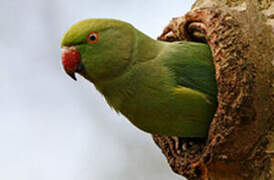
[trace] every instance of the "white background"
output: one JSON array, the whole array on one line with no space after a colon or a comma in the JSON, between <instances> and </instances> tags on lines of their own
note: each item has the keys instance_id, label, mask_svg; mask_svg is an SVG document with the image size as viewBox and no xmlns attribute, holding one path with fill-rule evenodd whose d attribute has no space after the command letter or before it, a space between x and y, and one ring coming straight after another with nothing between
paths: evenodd
<instances>
[{"instance_id":1,"label":"white background","mask_svg":"<svg viewBox=\"0 0 274 180\"><path fill-rule=\"evenodd\" d=\"M154 38L161 34L163 29L173 17L183 16L191 7L195 0L114 0L84 0L80 1L64 0L0 0L0 135L0 180L7 180L130 180L178 180L183 178L173 173L169 167L167 162L160 150L154 143L150 135L139 130L132 125L122 116L117 114L109 108L104 99L95 89L93 85L79 76L77 82L73 81L70 77L65 74L61 66L61 56L60 41L65 31L73 24L83 19L100 17L120 19L129 22L146 34Z\"/></svg>"}]
</instances>

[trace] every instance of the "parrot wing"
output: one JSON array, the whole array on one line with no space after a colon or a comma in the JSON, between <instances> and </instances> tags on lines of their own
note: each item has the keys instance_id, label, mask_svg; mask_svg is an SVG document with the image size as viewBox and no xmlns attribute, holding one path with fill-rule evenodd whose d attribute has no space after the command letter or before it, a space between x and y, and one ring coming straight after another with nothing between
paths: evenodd
<instances>
[{"instance_id":1,"label":"parrot wing","mask_svg":"<svg viewBox=\"0 0 274 180\"><path fill-rule=\"evenodd\" d=\"M215 69L213 64L212 57L209 47L207 45L199 43L179 42L178 45L177 51L170 54L168 60L164 62L168 68L172 71L175 76L176 81L178 85L192 89L196 90L205 94L212 100L216 100L217 92L217 87L215 77Z\"/></svg>"}]
</instances>

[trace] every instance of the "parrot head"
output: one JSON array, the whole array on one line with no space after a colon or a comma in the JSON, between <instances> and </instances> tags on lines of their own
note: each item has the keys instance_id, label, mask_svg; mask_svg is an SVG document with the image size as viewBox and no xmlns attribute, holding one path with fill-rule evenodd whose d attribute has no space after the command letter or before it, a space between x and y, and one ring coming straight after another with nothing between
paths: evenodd
<instances>
[{"instance_id":1,"label":"parrot head","mask_svg":"<svg viewBox=\"0 0 274 180\"><path fill-rule=\"evenodd\" d=\"M110 19L86 19L72 26L65 34L61 42L62 52L62 64L67 74L75 80L76 80L75 73L78 73L93 83L118 76L126 70L130 63L131 57L133 52L135 39L134 33L134 28L129 24L121 21Z\"/></svg>"}]
</instances>

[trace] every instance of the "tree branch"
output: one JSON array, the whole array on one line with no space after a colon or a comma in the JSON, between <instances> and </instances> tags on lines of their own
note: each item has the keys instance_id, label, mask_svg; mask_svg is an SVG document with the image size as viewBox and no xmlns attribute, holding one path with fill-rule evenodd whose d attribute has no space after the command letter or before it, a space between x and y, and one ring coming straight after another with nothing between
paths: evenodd
<instances>
[{"instance_id":1,"label":"tree branch","mask_svg":"<svg viewBox=\"0 0 274 180\"><path fill-rule=\"evenodd\" d=\"M185 176L190 179L210 179L214 180L221 179L271 179L271 170L274 166L273 161L274 144L273 142L274 134L272 130L274 117L274 87L273 78L274 73L273 69L274 61L274 39L273 35L274 29L273 16L268 10L274 7L274 2L266 1L257 1L253 0L247 1L222 0L222 1L199 0L193 5L193 10L182 17L174 18L164 30L162 34L158 39L168 41L186 40L191 41L206 42L210 45L213 55L216 72L216 78L218 86L218 107L210 126L208 137L207 139L153 136L154 140L161 149L167 158L170 165L175 172Z\"/></svg>"}]
</instances>

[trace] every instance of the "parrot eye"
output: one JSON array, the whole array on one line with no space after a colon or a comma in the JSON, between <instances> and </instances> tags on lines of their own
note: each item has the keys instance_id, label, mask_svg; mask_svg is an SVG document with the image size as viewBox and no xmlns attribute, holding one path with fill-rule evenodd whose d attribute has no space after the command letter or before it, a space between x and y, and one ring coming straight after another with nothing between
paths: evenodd
<instances>
[{"instance_id":1,"label":"parrot eye","mask_svg":"<svg viewBox=\"0 0 274 180\"><path fill-rule=\"evenodd\" d=\"M91 32L91 34L90 32L87 38L87 42L91 44L92 44L96 43L99 39L99 33L95 32Z\"/></svg>"}]
</instances>

